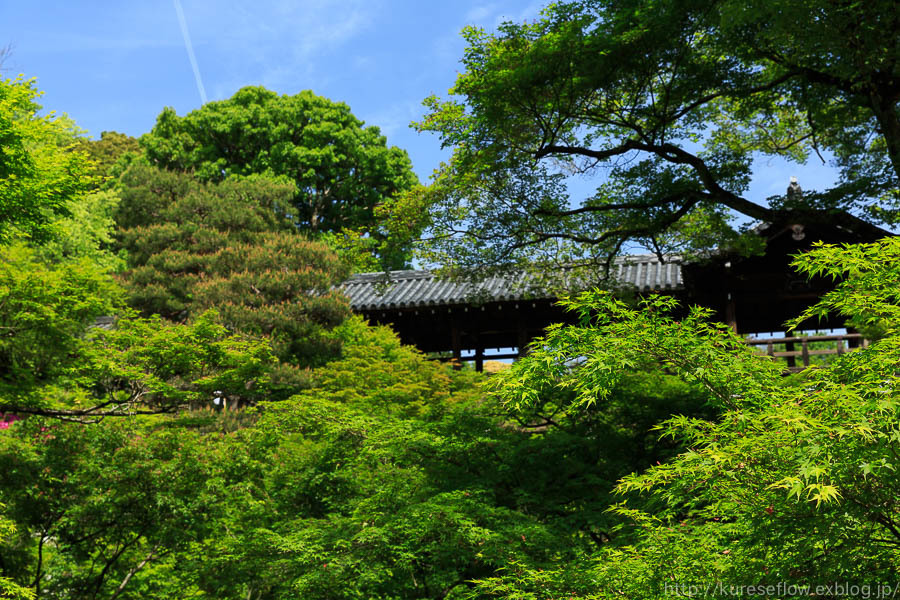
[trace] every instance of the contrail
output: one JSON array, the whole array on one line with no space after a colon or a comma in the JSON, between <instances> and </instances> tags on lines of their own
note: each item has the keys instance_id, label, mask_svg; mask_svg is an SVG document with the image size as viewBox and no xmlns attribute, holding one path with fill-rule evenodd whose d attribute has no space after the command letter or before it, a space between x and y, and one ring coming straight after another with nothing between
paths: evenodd
<instances>
[{"instance_id":1,"label":"contrail","mask_svg":"<svg viewBox=\"0 0 900 600\"><path fill-rule=\"evenodd\" d=\"M194 75L202 104L207 104L207 98L205 90L203 85L198 65L194 52L187 25L185 17L179 0L173 0L191 65L193 70Z\"/></svg>"}]
</instances>

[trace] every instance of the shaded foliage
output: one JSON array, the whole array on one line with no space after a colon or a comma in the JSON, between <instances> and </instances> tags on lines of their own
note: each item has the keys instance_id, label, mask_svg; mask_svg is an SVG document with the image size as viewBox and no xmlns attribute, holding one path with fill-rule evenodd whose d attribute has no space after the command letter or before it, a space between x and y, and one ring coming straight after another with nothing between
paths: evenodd
<instances>
[{"instance_id":1,"label":"shaded foliage","mask_svg":"<svg viewBox=\"0 0 900 600\"><path fill-rule=\"evenodd\" d=\"M31 586L41 543L44 594L107 598L129 577L118 598L215 596L221 598L463 598L473 592L472 581L500 574L517 565L548 569L559 563L577 560L608 541L616 521L604 514L617 478L668 456L675 447L656 446L646 428L674 410L661 399L674 395L687 414L699 414L696 393L659 375L651 386L636 380L624 383L607 410L556 416L555 427L533 430L516 425L500 407L484 397L480 375L429 361L386 329L369 328L354 318L335 330L343 342L343 358L313 371L312 386L290 400L261 404L251 413L189 412L178 415L74 426L33 419L12 424L0 442L0 461L13 484L0 487L0 496L23 533L5 545L6 573ZM65 586L59 574L72 574L71 584ZM560 397L545 405L567 403ZM114 552L133 541L118 557ZM73 452L79 460L62 460Z\"/></svg>"},{"instance_id":2,"label":"shaded foliage","mask_svg":"<svg viewBox=\"0 0 900 600\"><path fill-rule=\"evenodd\" d=\"M15 435L0 436L0 459L3 496L11 501L4 512L18 523L18 535L3 544L3 571L28 573L22 579L42 598L95 598L142 597L121 592L136 585L131 581L151 563L179 551L188 551L191 540L213 531L219 502L225 497L211 476L217 463L213 442L186 431L149 430L130 420L88 427L31 418L15 426ZM145 583L140 585L145 591L160 587ZM164 584L165 594L174 593L176 589ZM179 597L189 597L189 588Z\"/></svg>"},{"instance_id":3,"label":"shaded foliage","mask_svg":"<svg viewBox=\"0 0 900 600\"><path fill-rule=\"evenodd\" d=\"M120 175L129 162L142 154L142 150L137 139L115 131L102 131L100 139L92 140L83 138L78 140L77 147L86 154L93 162L93 174L101 180L106 185L113 183L112 179Z\"/></svg>"},{"instance_id":4,"label":"shaded foliage","mask_svg":"<svg viewBox=\"0 0 900 600\"><path fill-rule=\"evenodd\" d=\"M468 46L462 59L464 68L445 102L433 96L424 101L429 111L417 127L438 133L454 156L438 170L432 186L421 194L401 197L394 207L401 219L423 219L430 231L425 255L439 264L478 269L535 261L603 271L611 257L636 244L659 253L699 253L724 246L745 244L735 214L747 221L826 222L852 230L863 226L846 212L862 215L872 223L896 223L900 161L900 67L897 36L898 12L891 1L859 2L719 0L702 1L588 0L551 4L535 22L501 24L494 33L471 27L463 31ZM776 197L765 203L746 198L755 157L775 155L799 162L832 151L843 175L835 189ZM597 178L596 190L572 197L566 179L573 174Z\"/></svg>"},{"instance_id":5,"label":"shaded foliage","mask_svg":"<svg viewBox=\"0 0 900 600\"><path fill-rule=\"evenodd\" d=\"M291 96L277 94L261 87L244 87L228 100L211 102L181 118L169 107L160 114L152 131L141 139L141 144L152 163L164 168L191 172L204 181L221 181L233 175L247 176L253 174L287 178L296 186L292 195L290 217L299 226L311 232L360 232L373 240L380 257L389 268L402 268L408 259L408 248L398 248L387 242L374 213L376 207L396 194L411 188L418 182L406 152L395 147L389 147L377 127L367 127L351 113L347 104L334 102L307 91Z\"/></svg>"},{"instance_id":6,"label":"shaded foliage","mask_svg":"<svg viewBox=\"0 0 900 600\"><path fill-rule=\"evenodd\" d=\"M346 302L329 288L347 276L346 266L322 244L303 237L285 215L295 187L289 184L260 177L233 179L214 184L204 184L189 175L135 164L122 177L120 187L121 201L117 218L121 247L127 252L129 269L123 276L130 304L147 315L156 314L177 321L186 321L208 308L215 308L226 326L236 331L269 338L281 360L299 365L319 364L340 350L337 341L327 335L329 329L342 321L350 313Z\"/></svg>"},{"instance_id":7,"label":"shaded foliage","mask_svg":"<svg viewBox=\"0 0 900 600\"><path fill-rule=\"evenodd\" d=\"M840 356L831 364L785 379L766 357L752 354L729 329L703 323L701 311L678 323L664 314L671 301L652 299L638 312L602 294L584 294L570 303L583 316L582 326L557 328L536 344L536 355L517 364L501 387L507 400L527 407L535 386L575 389L580 407L602 402L612 394L620 370L641 361L661 363L684 380L701 384L709 400L725 411L716 420L676 416L663 423L657 430L688 448L668 461L624 478L618 489L626 501L610 506L613 513L630 521L609 546L573 565L548 571L518 568L507 576L479 582L480 592L488 596L531 598L557 595L590 598L627 597L652 598L677 592L675 585L696 585L726 595L760 585L812 586L810 594L836 596L815 589L842 581L875 587L897 585L898 545L898 436L896 288L900 285L892 257L900 243L893 238L879 243L842 248L822 246L794 262L803 273L847 278L807 314L826 311L883 322L886 336L864 349ZM575 357L584 357L572 369L561 368ZM592 342L602 336L604 348Z\"/></svg>"}]
</instances>

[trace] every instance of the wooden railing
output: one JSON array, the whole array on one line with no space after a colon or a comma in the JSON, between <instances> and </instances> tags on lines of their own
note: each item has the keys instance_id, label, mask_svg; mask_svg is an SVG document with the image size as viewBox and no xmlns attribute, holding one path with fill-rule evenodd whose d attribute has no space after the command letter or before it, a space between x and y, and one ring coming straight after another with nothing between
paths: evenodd
<instances>
[{"instance_id":1,"label":"wooden railing","mask_svg":"<svg viewBox=\"0 0 900 600\"><path fill-rule=\"evenodd\" d=\"M760 339L750 338L746 340L747 344L756 348L762 353L775 359L784 359L787 363L787 371L798 372L809 367L811 363L810 357L828 355L838 355L868 346L868 341L859 332L835 335L818 335Z\"/></svg>"},{"instance_id":2,"label":"wooden railing","mask_svg":"<svg viewBox=\"0 0 900 600\"><path fill-rule=\"evenodd\" d=\"M832 355L840 355L869 345L869 341L857 332L831 335L809 335L773 338L746 338L745 342L756 349L759 353L770 357L774 360L786 360L786 371L797 373L816 363L813 357ZM447 353L433 357L443 362L454 361L458 364L465 362L475 362L477 370L481 370L484 361L521 358L519 353L508 353L489 355L475 355L456 358Z\"/></svg>"}]
</instances>

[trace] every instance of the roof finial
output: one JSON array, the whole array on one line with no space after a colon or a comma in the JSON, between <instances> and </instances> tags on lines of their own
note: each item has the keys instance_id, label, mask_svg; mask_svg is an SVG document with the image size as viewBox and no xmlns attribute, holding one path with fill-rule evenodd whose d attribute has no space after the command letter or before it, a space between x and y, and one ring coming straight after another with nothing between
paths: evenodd
<instances>
[{"instance_id":1,"label":"roof finial","mask_svg":"<svg viewBox=\"0 0 900 600\"><path fill-rule=\"evenodd\" d=\"M787 193L788 199L793 200L798 200L802 199L802 189L799 184L796 176L790 176L790 183L787 189Z\"/></svg>"}]
</instances>

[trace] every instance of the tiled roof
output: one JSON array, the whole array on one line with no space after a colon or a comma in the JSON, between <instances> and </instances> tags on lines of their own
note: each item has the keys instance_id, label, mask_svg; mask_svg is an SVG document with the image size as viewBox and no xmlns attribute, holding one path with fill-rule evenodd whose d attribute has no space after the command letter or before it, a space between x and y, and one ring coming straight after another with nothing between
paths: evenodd
<instances>
[{"instance_id":1,"label":"tiled roof","mask_svg":"<svg viewBox=\"0 0 900 600\"><path fill-rule=\"evenodd\" d=\"M388 280L383 272L358 274L343 283L340 288L349 299L353 310L376 310L448 305L490 301L510 301L540 298L545 299L555 296L528 285L531 278L526 274L503 277L492 277L478 283L458 282L440 279L430 271L403 270L390 272ZM613 266L612 277L616 284L634 288L639 292L682 290L681 264L674 258L662 264L655 255L622 256Z\"/></svg>"},{"instance_id":2,"label":"tiled roof","mask_svg":"<svg viewBox=\"0 0 900 600\"><path fill-rule=\"evenodd\" d=\"M114 329L118 318L115 316L110 315L106 316L100 316L96 318L92 325L89 326L92 328L97 328L101 329L110 330Z\"/></svg>"}]
</instances>

